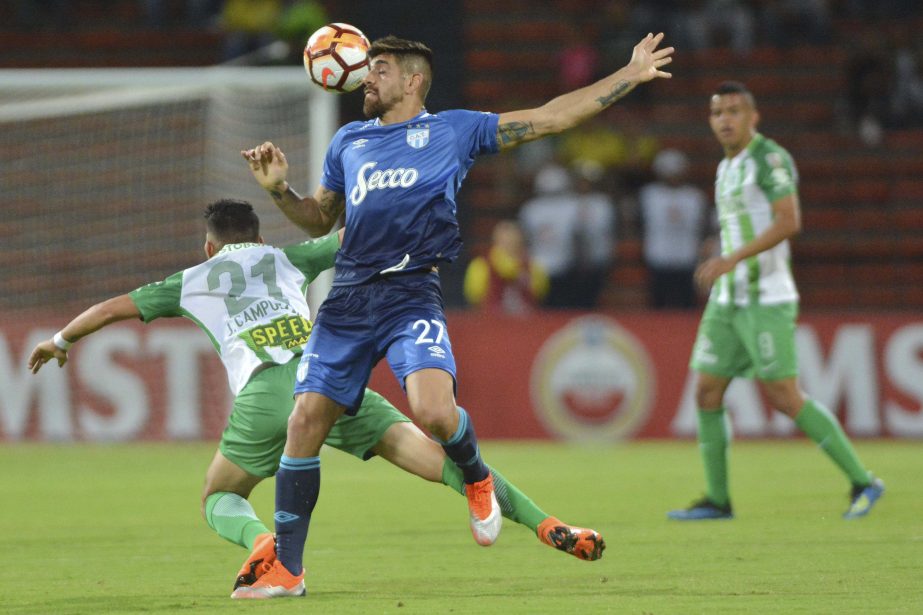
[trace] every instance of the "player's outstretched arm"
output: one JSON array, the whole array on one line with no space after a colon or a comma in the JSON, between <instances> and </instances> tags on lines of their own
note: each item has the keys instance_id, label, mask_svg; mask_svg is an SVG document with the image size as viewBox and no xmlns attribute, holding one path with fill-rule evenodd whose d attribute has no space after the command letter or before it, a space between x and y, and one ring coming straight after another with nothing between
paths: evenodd
<instances>
[{"instance_id":1,"label":"player's outstretched arm","mask_svg":"<svg viewBox=\"0 0 923 615\"><path fill-rule=\"evenodd\" d=\"M269 141L261 145L241 152L257 182L269 193L274 202L290 221L307 232L311 237L319 237L329 233L342 213L345 203L345 196L320 186L313 197L301 197L287 182L288 163L283 152Z\"/></svg>"},{"instance_id":2,"label":"player's outstretched arm","mask_svg":"<svg viewBox=\"0 0 923 615\"><path fill-rule=\"evenodd\" d=\"M639 84L658 78L670 78L671 74L660 69L672 62L673 47L658 49L664 35L660 33L656 35L649 34L634 47L631 59L625 67L593 84L560 96L537 108L499 114L498 140L501 150L509 148L572 128L607 108L626 95Z\"/></svg>"},{"instance_id":3,"label":"player's outstretched arm","mask_svg":"<svg viewBox=\"0 0 923 615\"><path fill-rule=\"evenodd\" d=\"M71 344L84 337L112 323L133 318L138 318L142 315L128 294L124 294L95 305L80 314L64 327L54 338L43 341L34 348L28 360L28 367L33 373L37 373L44 364L52 359L57 359L59 367L64 365L68 358L67 353Z\"/></svg>"}]
</instances>

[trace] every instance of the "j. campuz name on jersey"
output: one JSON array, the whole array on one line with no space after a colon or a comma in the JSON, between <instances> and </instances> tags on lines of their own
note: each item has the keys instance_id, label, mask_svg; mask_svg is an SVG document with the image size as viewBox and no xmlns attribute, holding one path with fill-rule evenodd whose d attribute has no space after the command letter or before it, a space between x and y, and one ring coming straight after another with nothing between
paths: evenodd
<instances>
[{"instance_id":1,"label":"j. campuz name on jersey","mask_svg":"<svg viewBox=\"0 0 923 615\"><path fill-rule=\"evenodd\" d=\"M419 174L416 168L404 168L377 170L371 171L377 165L377 161L371 161L362 165L357 172L356 185L350 193L350 202L355 206L360 205L365 199L368 193L374 190L409 188L417 182Z\"/></svg>"}]
</instances>

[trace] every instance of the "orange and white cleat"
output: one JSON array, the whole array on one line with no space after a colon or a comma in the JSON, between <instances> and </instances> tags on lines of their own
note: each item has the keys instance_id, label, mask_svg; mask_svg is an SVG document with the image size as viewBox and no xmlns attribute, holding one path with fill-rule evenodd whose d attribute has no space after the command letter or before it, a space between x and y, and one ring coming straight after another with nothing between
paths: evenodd
<instances>
[{"instance_id":1,"label":"orange and white cleat","mask_svg":"<svg viewBox=\"0 0 923 615\"><path fill-rule=\"evenodd\" d=\"M304 572L296 576L290 573L277 558L272 565L251 585L238 587L231 594L231 599L266 599L288 597L300 597L305 595Z\"/></svg>"},{"instance_id":2,"label":"orange and white cleat","mask_svg":"<svg viewBox=\"0 0 923 615\"><path fill-rule=\"evenodd\" d=\"M240 587L253 585L262 575L271 568L276 559L275 544L275 536L271 533L264 533L256 537L252 551L238 573L234 586L235 590Z\"/></svg>"},{"instance_id":3,"label":"orange and white cleat","mask_svg":"<svg viewBox=\"0 0 923 615\"><path fill-rule=\"evenodd\" d=\"M487 478L476 483L465 485L465 492L469 507L471 531L476 542L482 546L490 546L497 540L502 524L502 513L494 492L492 476L488 474Z\"/></svg>"},{"instance_id":4,"label":"orange and white cleat","mask_svg":"<svg viewBox=\"0 0 923 615\"><path fill-rule=\"evenodd\" d=\"M570 526L553 517L548 517L538 526L537 534L542 543L586 561L594 561L600 559L605 548L605 543L601 535L595 530Z\"/></svg>"}]
</instances>

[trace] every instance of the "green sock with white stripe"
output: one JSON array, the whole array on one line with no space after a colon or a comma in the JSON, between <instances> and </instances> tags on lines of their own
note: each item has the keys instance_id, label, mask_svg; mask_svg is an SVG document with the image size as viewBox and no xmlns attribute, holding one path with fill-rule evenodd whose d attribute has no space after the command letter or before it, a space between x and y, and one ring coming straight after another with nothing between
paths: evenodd
<instances>
[{"instance_id":1,"label":"green sock with white stripe","mask_svg":"<svg viewBox=\"0 0 923 615\"><path fill-rule=\"evenodd\" d=\"M221 537L248 550L252 550L255 539L258 535L271 532L256 515L254 510L248 500L236 494L228 492L216 492L207 497L205 503L205 517L208 524Z\"/></svg>"},{"instance_id":2,"label":"green sock with white stripe","mask_svg":"<svg viewBox=\"0 0 923 615\"><path fill-rule=\"evenodd\" d=\"M824 406L813 400L807 399L795 419L796 425L813 441L820 447L847 476L853 485L866 486L870 483L869 473L859 459L852 445L835 416Z\"/></svg>"},{"instance_id":3,"label":"green sock with white stripe","mask_svg":"<svg viewBox=\"0 0 923 615\"><path fill-rule=\"evenodd\" d=\"M492 467L487 466L493 478L494 491L503 516L511 520L524 525L532 530L537 531L538 525L549 515L536 506L533 501L529 498ZM462 472L451 459L446 458L443 465L442 482L464 496L464 481Z\"/></svg>"}]
</instances>

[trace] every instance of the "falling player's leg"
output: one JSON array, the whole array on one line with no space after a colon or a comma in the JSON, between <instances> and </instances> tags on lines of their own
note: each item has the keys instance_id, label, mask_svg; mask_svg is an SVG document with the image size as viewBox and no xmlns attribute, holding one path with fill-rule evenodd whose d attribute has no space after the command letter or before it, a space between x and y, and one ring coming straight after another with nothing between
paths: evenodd
<instances>
[{"instance_id":1,"label":"falling player's leg","mask_svg":"<svg viewBox=\"0 0 923 615\"><path fill-rule=\"evenodd\" d=\"M251 551L236 575L234 589L254 583L275 559L274 536L267 526L257 517L247 498L255 485L265 478L275 475L284 446L287 420L294 403L291 392L299 359L294 359L287 364L270 367L254 375L236 398L217 451L207 471L203 496L203 512L209 525L218 535Z\"/></svg>"},{"instance_id":2,"label":"falling player's leg","mask_svg":"<svg viewBox=\"0 0 923 615\"><path fill-rule=\"evenodd\" d=\"M594 560L600 558L605 545L601 536L594 530L569 526L550 516L542 510L527 496L495 469L489 467L499 505L503 516L533 530L542 542L581 559ZM465 484L463 474L456 464L447 458L441 447L411 423L401 421L390 426L372 450L404 470L434 482L441 482L461 494L465 494ZM392 410L397 416L404 417L396 410Z\"/></svg>"},{"instance_id":3,"label":"falling player's leg","mask_svg":"<svg viewBox=\"0 0 923 615\"><path fill-rule=\"evenodd\" d=\"M236 589L231 597L239 599L261 599L304 595L304 571L302 561L312 513L318 498L320 486L320 460L318 454L323 441L336 419L343 412L343 406L318 393L307 392L298 395L294 409L289 419L286 445L276 476L276 497L274 518L276 523L276 563L252 585Z\"/></svg>"},{"instance_id":4,"label":"falling player's leg","mask_svg":"<svg viewBox=\"0 0 923 615\"><path fill-rule=\"evenodd\" d=\"M252 584L275 559L274 535L258 517L247 499L252 489L263 478L249 474L226 458L218 450L207 472L205 491L203 495L203 513L208 524L219 536L246 549L251 552L238 572L234 588Z\"/></svg>"}]
</instances>

